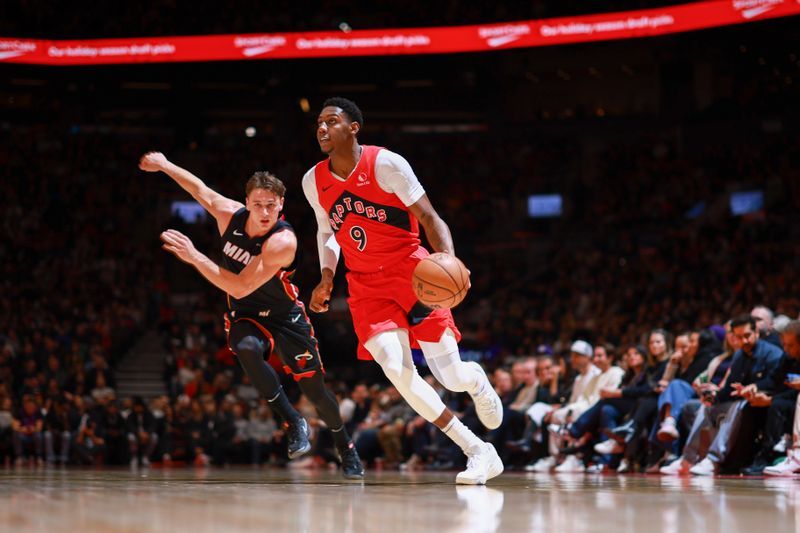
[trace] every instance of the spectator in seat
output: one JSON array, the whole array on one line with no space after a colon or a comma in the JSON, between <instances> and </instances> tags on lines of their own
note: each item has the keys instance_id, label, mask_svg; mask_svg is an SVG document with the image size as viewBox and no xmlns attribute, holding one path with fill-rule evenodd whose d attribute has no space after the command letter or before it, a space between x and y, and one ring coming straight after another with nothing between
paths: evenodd
<instances>
[{"instance_id":1,"label":"spectator in seat","mask_svg":"<svg viewBox=\"0 0 800 533\"><path fill-rule=\"evenodd\" d=\"M71 420L69 406L65 401L60 398L55 398L51 400L50 405L44 420L44 439L46 454L46 460L48 464L55 464L57 459L59 463L66 464L70 457L70 444L72 439L71 426ZM59 457L56 459L56 445L58 447Z\"/></svg>"},{"instance_id":2,"label":"spectator in seat","mask_svg":"<svg viewBox=\"0 0 800 533\"><path fill-rule=\"evenodd\" d=\"M739 435L739 430L745 415L753 415L752 408L747 399L759 391L770 392L776 387L774 382L781 363L782 351L774 345L759 339L755 318L749 315L741 315L731 322L732 331L741 347L734 355L726 385L717 394L703 397L704 407L698 415L689 435L681 457L672 463L660 469L661 473L669 475L678 475L689 472L699 476L712 476L718 473L728 457L734 443ZM704 458L700 456L700 441L703 430L713 434L713 440Z\"/></svg>"},{"instance_id":3,"label":"spectator in seat","mask_svg":"<svg viewBox=\"0 0 800 533\"><path fill-rule=\"evenodd\" d=\"M131 467L142 466L146 467L150 465L150 457L156 448L158 437L156 430L156 420L141 397L134 397L132 411L129 415L126 421L127 436L129 444L130 460Z\"/></svg>"},{"instance_id":4,"label":"spectator in seat","mask_svg":"<svg viewBox=\"0 0 800 533\"><path fill-rule=\"evenodd\" d=\"M762 475L767 467L771 465L774 459L785 453L789 458L783 466L773 471L772 476L776 473L786 475L797 461L793 446L788 449L779 449L785 446L784 435L792 432L796 416L796 405L800 388L800 320L789 323L784 329L781 337L785 352L781 365L775 380L776 385L773 393L758 391L747 398L752 407L767 407L766 422L759 448L752 464L742 470L742 474L750 476Z\"/></svg>"},{"instance_id":5,"label":"spectator in seat","mask_svg":"<svg viewBox=\"0 0 800 533\"><path fill-rule=\"evenodd\" d=\"M763 305L757 305L751 310L750 315L754 317L756 321L756 327L759 333L759 338L782 349L781 337L774 327L774 313L770 308Z\"/></svg>"},{"instance_id":6,"label":"spectator in seat","mask_svg":"<svg viewBox=\"0 0 800 533\"><path fill-rule=\"evenodd\" d=\"M42 412L31 395L26 395L23 399L21 409L17 417L12 421L13 443L17 464L23 464L26 456L30 459L31 463L43 464L43 441L42 434L44 423Z\"/></svg>"},{"instance_id":7,"label":"spectator in seat","mask_svg":"<svg viewBox=\"0 0 800 533\"><path fill-rule=\"evenodd\" d=\"M774 465L765 467L763 471L765 475L774 476L793 477L800 473L800 411L795 403L792 428L791 445L786 451L787 455L785 460ZM800 319L788 323L785 327L782 334L782 342L787 356L795 360L800 359ZM793 376L784 384L789 388L795 391L800 391L800 380ZM799 394L796 402L800 402Z\"/></svg>"},{"instance_id":8,"label":"spectator in seat","mask_svg":"<svg viewBox=\"0 0 800 533\"><path fill-rule=\"evenodd\" d=\"M75 453L76 461L81 465L93 465L102 463L105 452L105 441L102 435L102 430L94 419L90 417L84 417L84 422L78 430L75 442Z\"/></svg>"}]
</instances>

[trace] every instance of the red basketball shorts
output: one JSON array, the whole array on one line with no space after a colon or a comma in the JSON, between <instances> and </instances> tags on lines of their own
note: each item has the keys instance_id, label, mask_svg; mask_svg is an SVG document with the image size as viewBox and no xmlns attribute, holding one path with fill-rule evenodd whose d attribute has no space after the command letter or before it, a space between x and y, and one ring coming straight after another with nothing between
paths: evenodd
<instances>
[{"instance_id":1,"label":"red basketball shorts","mask_svg":"<svg viewBox=\"0 0 800 533\"><path fill-rule=\"evenodd\" d=\"M418 341L438 342L447 327L451 329L460 341L461 335L455 324L452 313L449 309L431 309L421 304L412 290L411 279L414 268L421 259L429 255L428 251L420 247L410 256L387 269L372 273L347 272L350 296L348 301L359 343L358 358L368 360L373 359L364 346L365 342L380 332L395 329L405 329L409 331L409 336L413 347L419 347Z\"/></svg>"}]
</instances>

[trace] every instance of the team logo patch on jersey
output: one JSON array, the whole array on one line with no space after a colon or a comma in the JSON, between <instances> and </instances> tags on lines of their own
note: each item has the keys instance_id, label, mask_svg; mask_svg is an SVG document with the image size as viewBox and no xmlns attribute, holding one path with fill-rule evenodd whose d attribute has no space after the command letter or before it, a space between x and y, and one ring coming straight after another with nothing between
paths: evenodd
<instances>
[{"instance_id":1,"label":"team logo patch on jersey","mask_svg":"<svg viewBox=\"0 0 800 533\"><path fill-rule=\"evenodd\" d=\"M358 187L364 186L369 184L370 182L369 178L365 172L361 172L357 177L357 179L356 183Z\"/></svg>"},{"instance_id":2,"label":"team logo patch on jersey","mask_svg":"<svg viewBox=\"0 0 800 533\"><path fill-rule=\"evenodd\" d=\"M314 359L314 355L307 351L305 353L299 354L294 357L298 364L299 368L303 369L309 361Z\"/></svg>"}]
</instances>

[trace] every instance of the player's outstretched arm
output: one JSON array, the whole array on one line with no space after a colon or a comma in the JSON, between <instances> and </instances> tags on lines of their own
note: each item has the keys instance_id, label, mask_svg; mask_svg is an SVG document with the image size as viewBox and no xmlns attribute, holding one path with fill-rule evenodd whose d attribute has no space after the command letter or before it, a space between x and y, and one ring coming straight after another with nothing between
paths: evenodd
<instances>
[{"instance_id":1,"label":"player's outstretched arm","mask_svg":"<svg viewBox=\"0 0 800 533\"><path fill-rule=\"evenodd\" d=\"M161 234L164 249L170 252L183 261L195 267L208 281L234 298L239 299L243 298L250 294L272 278L283 266L290 264L294 257L297 245L296 238L292 232L285 231L279 232L270 237L262 249L262 253L255 257L238 275L217 264L196 249L189 238L177 230L169 229Z\"/></svg>"},{"instance_id":2,"label":"player's outstretched arm","mask_svg":"<svg viewBox=\"0 0 800 533\"><path fill-rule=\"evenodd\" d=\"M185 190L216 219L222 233L227 226L233 213L242 207L241 203L223 196L207 186L202 180L187 170L171 162L161 152L148 152L140 158L139 169L149 172L163 172L168 175Z\"/></svg>"},{"instance_id":3,"label":"player's outstretched arm","mask_svg":"<svg viewBox=\"0 0 800 533\"><path fill-rule=\"evenodd\" d=\"M451 233L448 226L441 218L433 207L425 193L418 201L408 207L409 209L419 221L431 246L435 252L441 252L454 255L454 247Z\"/></svg>"}]
</instances>

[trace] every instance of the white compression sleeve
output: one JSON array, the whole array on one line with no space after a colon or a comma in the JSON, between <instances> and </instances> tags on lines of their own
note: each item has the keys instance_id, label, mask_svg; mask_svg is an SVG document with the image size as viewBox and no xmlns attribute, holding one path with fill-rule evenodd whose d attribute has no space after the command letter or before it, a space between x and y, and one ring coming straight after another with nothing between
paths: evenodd
<instances>
[{"instance_id":1,"label":"white compression sleeve","mask_svg":"<svg viewBox=\"0 0 800 533\"><path fill-rule=\"evenodd\" d=\"M451 329L447 328L438 342L432 342L418 341L423 352L429 367L435 378L448 390L456 392L467 392L472 395L477 394L483 388L486 378L476 370L472 365L465 363L461 360L455 335Z\"/></svg>"},{"instance_id":2,"label":"white compression sleeve","mask_svg":"<svg viewBox=\"0 0 800 533\"><path fill-rule=\"evenodd\" d=\"M364 346L382 368L387 377L407 402L417 413L431 423L442 415L445 409L444 404L434 389L420 377L413 363L407 330L396 329L379 333L368 340Z\"/></svg>"},{"instance_id":3,"label":"white compression sleeve","mask_svg":"<svg viewBox=\"0 0 800 533\"><path fill-rule=\"evenodd\" d=\"M314 211L318 226L317 237L317 242L320 264L320 269L329 268L335 273L339 257L340 251L340 247L336 241L328 219L328 215L320 204L316 184L315 171L313 167L304 176L302 180L302 185L304 193L309 203Z\"/></svg>"},{"instance_id":4,"label":"white compression sleeve","mask_svg":"<svg viewBox=\"0 0 800 533\"><path fill-rule=\"evenodd\" d=\"M415 203L424 195L425 191L408 162L400 155L383 148L378 154L375 161L375 175L380 187L385 191L397 195L405 206L409 206Z\"/></svg>"}]
</instances>

